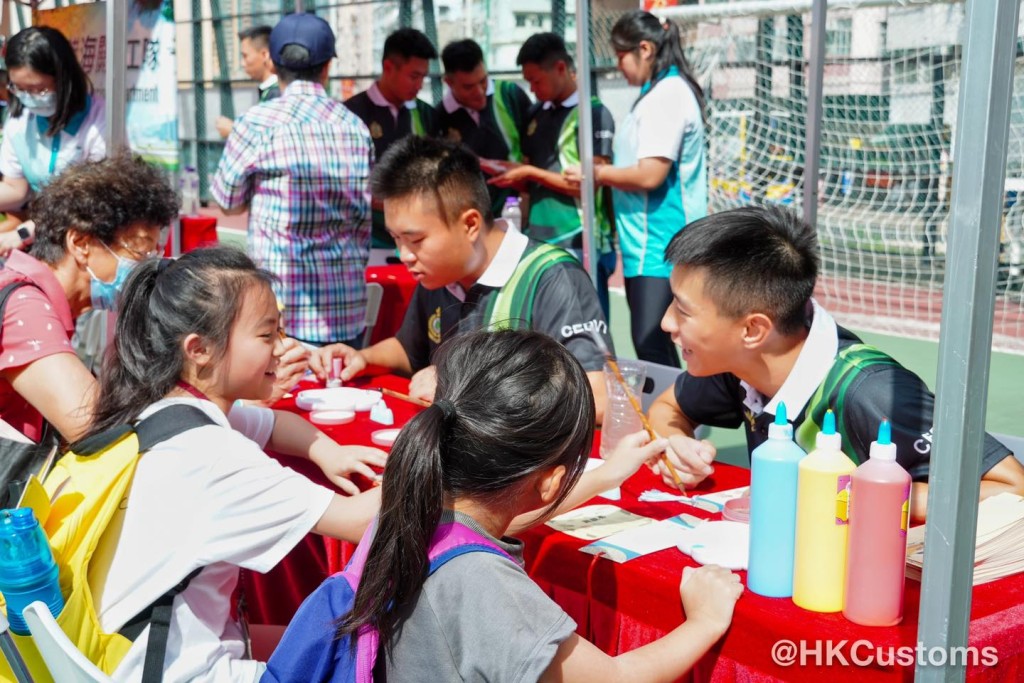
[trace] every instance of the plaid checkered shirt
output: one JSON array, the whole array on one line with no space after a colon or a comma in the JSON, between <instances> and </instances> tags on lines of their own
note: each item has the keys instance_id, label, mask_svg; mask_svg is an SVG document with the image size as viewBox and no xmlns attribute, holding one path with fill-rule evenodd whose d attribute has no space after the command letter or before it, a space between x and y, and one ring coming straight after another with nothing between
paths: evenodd
<instances>
[{"instance_id":1,"label":"plaid checkered shirt","mask_svg":"<svg viewBox=\"0 0 1024 683\"><path fill-rule=\"evenodd\" d=\"M235 122L210 189L214 199L227 210L249 205L248 249L256 262L280 278L274 291L284 308L286 333L307 342L322 343L353 339L364 329L366 297L365 270L369 254L371 209L368 178L373 158L372 140L366 125L340 102L328 96L320 84L304 81L290 83L280 98L256 105Z\"/></svg>"}]
</instances>

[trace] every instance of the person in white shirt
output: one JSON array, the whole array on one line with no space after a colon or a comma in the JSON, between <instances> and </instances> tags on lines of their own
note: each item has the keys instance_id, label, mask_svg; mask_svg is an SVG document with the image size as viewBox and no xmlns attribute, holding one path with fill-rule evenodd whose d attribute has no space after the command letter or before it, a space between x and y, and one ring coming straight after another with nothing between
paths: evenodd
<instances>
[{"instance_id":1,"label":"person in white shirt","mask_svg":"<svg viewBox=\"0 0 1024 683\"><path fill-rule=\"evenodd\" d=\"M251 27L238 33L242 69L248 77L258 83L258 102L262 103L281 96L281 91L270 55L269 44L272 27L264 25ZM220 115L216 120L215 127L222 138L227 139L233 128L233 119Z\"/></svg>"},{"instance_id":2,"label":"person in white shirt","mask_svg":"<svg viewBox=\"0 0 1024 683\"><path fill-rule=\"evenodd\" d=\"M356 471L372 475L366 463L383 464L379 451L358 448L339 458L338 445L294 415L257 407L231 407L240 399L263 399L271 394L284 347L269 275L238 250L220 247L193 251L177 259L149 260L135 267L123 291L113 350L106 360L89 434L149 416L170 404L193 404L216 423L187 431L150 449L139 461L126 501L101 540L89 577L103 631L116 631L197 568L201 570L175 598L163 670L163 681L256 681L263 672L263 663L245 659L241 628L231 617L231 598L242 568L263 572L274 566L309 531L357 542L379 506L379 489L345 498L312 482L263 454L264 446L283 453L307 455L335 481ZM147 625L113 674L117 682L140 679L150 632Z\"/></svg>"},{"instance_id":3,"label":"person in white shirt","mask_svg":"<svg viewBox=\"0 0 1024 683\"><path fill-rule=\"evenodd\" d=\"M67 39L57 29L42 26L26 28L11 38L5 51L12 97L10 104L10 114L4 126L0 154L0 212L21 209L32 193L37 192L52 178L77 161L102 159L106 154L104 100L92 94L92 86Z\"/></svg>"}]
</instances>

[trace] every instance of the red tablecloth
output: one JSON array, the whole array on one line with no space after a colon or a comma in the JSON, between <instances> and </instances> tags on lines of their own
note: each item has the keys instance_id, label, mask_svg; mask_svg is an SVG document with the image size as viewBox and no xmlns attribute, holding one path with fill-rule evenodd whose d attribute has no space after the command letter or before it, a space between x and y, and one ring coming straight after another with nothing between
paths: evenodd
<instances>
[{"instance_id":1,"label":"red tablecloth","mask_svg":"<svg viewBox=\"0 0 1024 683\"><path fill-rule=\"evenodd\" d=\"M541 526L524 533L526 569L539 585L578 623L578 631L611 655L627 651L656 640L684 620L678 586L683 568L694 563L674 548L619 564L577 551L585 542ZM915 648L921 584L907 580L904 623L891 628L863 628L845 620L840 614L816 614L798 608L788 599L768 599L746 591L737 605L733 625L724 639L694 668L693 681L774 681L861 680L912 681L914 667L842 665L837 658L831 667L815 666L812 652L808 665L783 667L772 662L772 648L778 640L807 641L807 651L820 641L823 660L830 640L847 661L879 648ZM969 643L976 648L995 647L999 662L995 667L975 666L968 660L968 680L983 682L1024 681L1024 574L974 588ZM340 565L343 555L340 544L311 535L268 575L245 574L252 622L286 625L303 598ZM642 491L660 486L660 482L644 468L623 485L620 506L642 515L660 519L684 512L710 518L718 517L679 503L641 503L636 498ZM370 433L383 427L369 421L367 414L358 414L355 423L324 429L339 442L369 444ZM702 488L720 491L749 484L749 470L720 464ZM385 397L400 426L419 410L407 402ZM279 460L321 482L326 482L319 470L304 460L279 456ZM386 376L365 380L366 385L405 391L407 380ZM284 401L280 407L295 410L293 401Z\"/></svg>"},{"instance_id":2,"label":"red tablecloth","mask_svg":"<svg viewBox=\"0 0 1024 683\"><path fill-rule=\"evenodd\" d=\"M184 254L199 247L218 243L217 224L217 217L198 215L194 216L179 216L180 253ZM165 248L165 256L171 256L173 240L168 239Z\"/></svg>"},{"instance_id":3,"label":"red tablecloth","mask_svg":"<svg viewBox=\"0 0 1024 683\"><path fill-rule=\"evenodd\" d=\"M371 339L372 343L394 336L400 327L417 283L404 265L393 265L373 266L366 268L366 283L376 282L381 284L384 290L378 318Z\"/></svg>"}]
</instances>

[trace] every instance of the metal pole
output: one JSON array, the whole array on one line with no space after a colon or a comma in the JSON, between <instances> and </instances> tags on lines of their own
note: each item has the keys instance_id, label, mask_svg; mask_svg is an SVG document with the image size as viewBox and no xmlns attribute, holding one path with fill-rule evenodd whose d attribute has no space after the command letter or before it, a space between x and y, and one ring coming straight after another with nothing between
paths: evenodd
<instances>
[{"instance_id":1,"label":"metal pole","mask_svg":"<svg viewBox=\"0 0 1024 683\"><path fill-rule=\"evenodd\" d=\"M105 75L106 137L108 153L116 149L127 145L126 120L126 49L127 3L108 1L106 5L106 71Z\"/></svg>"},{"instance_id":2,"label":"metal pole","mask_svg":"<svg viewBox=\"0 0 1024 683\"><path fill-rule=\"evenodd\" d=\"M441 47L438 41L438 36L435 9L433 0L422 0L422 8L424 16L424 32L428 39L439 53ZM431 60L430 69L431 95L434 102L440 103L442 98L442 88L441 67L438 59Z\"/></svg>"},{"instance_id":3,"label":"metal pole","mask_svg":"<svg viewBox=\"0 0 1024 683\"><path fill-rule=\"evenodd\" d=\"M823 80L825 49L827 5L826 0L814 0L812 11L810 45L808 67L807 116L804 163L802 212L803 218L810 226L815 226L817 216L821 137L823 110Z\"/></svg>"},{"instance_id":4,"label":"metal pole","mask_svg":"<svg viewBox=\"0 0 1024 683\"><path fill-rule=\"evenodd\" d=\"M593 179L593 121L591 99L590 54L589 35L589 0L576 0L576 27L577 43L576 47L578 106L578 141L581 161L582 177L580 197L582 211L583 265L597 287L597 260L595 234L595 199Z\"/></svg>"},{"instance_id":5,"label":"metal pole","mask_svg":"<svg viewBox=\"0 0 1024 683\"><path fill-rule=\"evenodd\" d=\"M212 29L214 36L214 41L219 63L219 74L220 110L222 115L230 119L235 117L232 93L231 76L229 65L231 61L228 51L224 32L225 26L220 0L209 0L210 5Z\"/></svg>"},{"instance_id":6,"label":"metal pole","mask_svg":"<svg viewBox=\"0 0 1024 683\"><path fill-rule=\"evenodd\" d=\"M565 37L566 18L565 5L565 0L551 0L551 31L561 37Z\"/></svg>"},{"instance_id":7,"label":"metal pole","mask_svg":"<svg viewBox=\"0 0 1024 683\"><path fill-rule=\"evenodd\" d=\"M940 650L948 656L967 645L976 532L978 497L994 311L996 273L1020 0L973 0L966 4L966 26L960 88L946 277L944 284L933 442L929 482L928 513L918 638L926 654ZM919 658L914 679L920 683L964 681L966 666L964 657L944 662L944 666L930 666Z\"/></svg>"}]
</instances>

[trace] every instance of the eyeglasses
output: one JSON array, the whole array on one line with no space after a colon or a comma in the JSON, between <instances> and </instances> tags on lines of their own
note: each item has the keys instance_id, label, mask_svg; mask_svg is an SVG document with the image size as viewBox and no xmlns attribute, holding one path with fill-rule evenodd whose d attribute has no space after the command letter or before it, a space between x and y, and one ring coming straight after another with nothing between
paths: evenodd
<instances>
[{"instance_id":1,"label":"eyeglasses","mask_svg":"<svg viewBox=\"0 0 1024 683\"><path fill-rule=\"evenodd\" d=\"M16 95L21 94L26 94L34 96L45 96L55 91L49 88L21 88L13 83L9 83L7 86L8 90Z\"/></svg>"},{"instance_id":2,"label":"eyeglasses","mask_svg":"<svg viewBox=\"0 0 1024 683\"><path fill-rule=\"evenodd\" d=\"M163 248L158 248L144 252L139 251L131 247L123 241L120 242L120 247L129 252L136 261L141 261L161 255L165 252Z\"/></svg>"}]
</instances>

